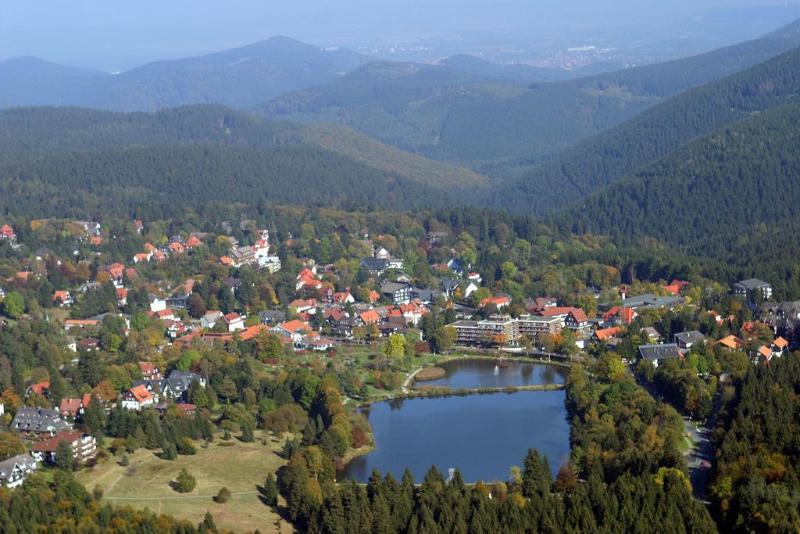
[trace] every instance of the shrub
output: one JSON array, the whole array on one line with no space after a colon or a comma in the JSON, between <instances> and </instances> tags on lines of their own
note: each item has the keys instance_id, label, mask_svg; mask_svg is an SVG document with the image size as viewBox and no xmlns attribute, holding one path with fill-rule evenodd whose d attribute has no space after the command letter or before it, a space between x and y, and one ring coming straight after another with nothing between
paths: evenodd
<instances>
[{"instance_id":1,"label":"shrub","mask_svg":"<svg viewBox=\"0 0 800 534\"><path fill-rule=\"evenodd\" d=\"M181 455L192 455L196 454L196 449L193 444L190 438L185 437L177 441L176 445L177 453Z\"/></svg>"},{"instance_id":2,"label":"shrub","mask_svg":"<svg viewBox=\"0 0 800 534\"><path fill-rule=\"evenodd\" d=\"M175 490L181 493L189 493L195 489L196 485L196 480L186 469L182 469L176 478L172 485Z\"/></svg>"},{"instance_id":3,"label":"shrub","mask_svg":"<svg viewBox=\"0 0 800 534\"><path fill-rule=\"evenodd\" d=\"M231 493L226 487L222 487L219 492L214 498L215 502L222 504L226 503L231 497Z\"/></svg>"}]
</instances>

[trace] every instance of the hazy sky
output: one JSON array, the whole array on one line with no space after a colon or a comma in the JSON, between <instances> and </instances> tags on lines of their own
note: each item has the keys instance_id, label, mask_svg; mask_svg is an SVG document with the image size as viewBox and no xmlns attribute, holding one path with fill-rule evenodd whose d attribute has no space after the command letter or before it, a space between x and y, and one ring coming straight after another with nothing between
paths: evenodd
<instances>
[{"instance_id":1,"label":"hazy sky","mask_svg":"<svg viewBox=\"0 0 800 534\"><path fill-rule=\"evenodd\" d=\"M277 34L287 35L321 45L364 43L420 37L446 37L470 31L560 31L579 34L582 29L621 28L644 24L668 26L709 9L749 6L783 6L784 0L0 0L0 59L23 55L34 55L55 61L105 68L123 68L158 58L177 57L241 45Z\"/></svg>"}]
</instances>

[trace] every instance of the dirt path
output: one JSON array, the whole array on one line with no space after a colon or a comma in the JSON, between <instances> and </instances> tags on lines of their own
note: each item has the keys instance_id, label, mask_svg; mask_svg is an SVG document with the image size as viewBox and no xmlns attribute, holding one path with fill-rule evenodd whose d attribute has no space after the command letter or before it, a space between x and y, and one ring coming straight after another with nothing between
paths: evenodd
<instances>
[{"instance_id":1,"label":"dirt path","mask_svg":"<svg viewBox=\"0 0 800 534\"><path fill-rule=\"evenodd\" d=\"M211 499L217 495L183 495L154 497L118 497L108 496L104 498L108 500L127 501L153 501L176 500L207 499ZM260 493L256 490L251 491L239 492L232 492L230 496L237 496L256 495Z\"/></svg>"},{"instance_id":2,"label":"dirt path","mask_svg":"<svg viewBox=\"0 0 800 534\"><path fill-rule=\"evenodd\" d=\"M420 367L414 371L407 376L401 388L403 393L406 394L408 393L408 389L410 384L413 380L417 373L418 373L425 367Z\"/></svg>"}]
</instances>

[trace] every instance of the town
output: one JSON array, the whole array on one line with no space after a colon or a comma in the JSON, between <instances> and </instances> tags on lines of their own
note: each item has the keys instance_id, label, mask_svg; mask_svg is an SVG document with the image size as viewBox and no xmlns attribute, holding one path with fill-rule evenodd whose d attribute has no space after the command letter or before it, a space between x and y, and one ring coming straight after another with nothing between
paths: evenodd
<instances>
[{"instance_id":1,"label":"town","mask_svg":"<svg viewBox=\"0 0 800 534\"><path fill-rule=\"evenodd\" d=\"M9 488L19 486L27 475L44 465L90 466L106 456L90 422L121 410L196 418L199 399L210 408L202 391L212 382L219 396L225 388L200 361L197 347L217 346L227 350L249 344L265 366L276 368L314 353L333 361L352 350L381 351L390 357L408 355L487 354L494 358L521 356L549 360L580 361L613 351L642 379L652 382L656 373L675 390L671 401L683 412L704 418L711 413L714 384L733 372L744 373L743 364L768 365L796 345L800 303L773 301L771 284L755 279L742 280L729 289L699 286L684 280L620 283L618 274L610 277L603 288L588 288L566 304L551 296L516 296L500 291L501 279L489 286L475 266L475 241L468 235L451 236L446 230L428 231L416 248L431 259L425 277L408 274L396 243L408 237L362 233L339 258L330 253L324 258L296 257L299 239L291 235L281 244L271 242L269 230L243 220L234 234L231 223L221 223L219 234L198 231L165 236L163 222L152 227L138 219L113 228L95 221L33 220L21 235L8 223L0 228L7 276L0 287L0 331L8 331L12 324L37 323L36 316L59 329L70 361L32 368L25 377L17 366L5 378L2 409L10 432L20 437L19 453L0 463L0 481ZM377 389L397 389L399 381L376 380L373 372L348 394L366 400ZM74 251L70 256L27 245L24 235L39 240L46 233L57 233L60 249ZM513 278L517 267L506 260L499 275ZM137 250L122 260L122 252Z\"/></svg>"}]
</instances>

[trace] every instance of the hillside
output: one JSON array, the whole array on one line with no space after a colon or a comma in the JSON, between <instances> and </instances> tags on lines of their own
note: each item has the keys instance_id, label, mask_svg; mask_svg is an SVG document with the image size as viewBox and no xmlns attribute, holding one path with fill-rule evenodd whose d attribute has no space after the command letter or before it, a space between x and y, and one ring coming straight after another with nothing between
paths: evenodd
<instances>
[{"instance_id":1,"label":"hillside","mask_svg":"<svg viewBox=\"0 0 800 534\"><path fill-rule=\"evenodd\" d=\"M93 81L106 77L106 73L57 64L33 57L19 57L0 62L0 108L16 106L51 105L59 105L75 100L84 86Z\"/></svg>"},{"instance_id":2,"label":"hillside","mask_svg":"<svg viewBox=\"0 0 800 534\"><path fill-rule=\"evenodd\" d=\"M128 111L148 111L190 104L217 103L242 108L251 107L287 92L330 82L365 62L364 56L345 50L325 50L284 37L276 37L243 47L196 57L151 63L112 76L102 73L90 73L85 76L75 76L75 69L52 64L40 65L30 78L18 75L20 59L0 63L0 94L0 107L34 105L68 105Z\"/></svg>"},{"instance_id":3,"label":"hillside","mask_svg":"<svg viewBox=\"0 0 800 534\"><path fill-rule=\"evenodd\" d=\"M800 49L796 49L759 65L716 82L688 91L649 110L629 121L567 150L552 160L540 165L517 180L500 186L493 199L494 205L525 213L543 214L558 209L642 168L669 154L697 137L709 134L726 125L755 113L780 105L796 95L800 89Z\"/></svg>"},{"instance_id":4,"label":"hillside","mask_svg":"<svg viewBox=\"0 0 800 534\"><path fill-rule=\"evenodd\" d=\"M23 163L0 164L0 212L11 214L21 213L61 217L88 211L100 214L146 213L153 218L208 204L221 203L318 205L362 210L383 208L400 210L443 204L446 196L440 190L381 172L344 156L317 148L305 146L265 149L246 147L196 145L192 146L155 146L69 153L43 158L32 158Z\"/></svg>"},{"instance_id":5,"label":"hillside","mask_svg":"<svg viewBox=\"0 0 800 534\"><path fill-rule=\"evenodd\" d=\"M566 232L607 234L620 245L633 244L651 238L678 250L706 258L721 272L734 271L743 276L756 275L777 280L790 279L787 283L800 288L800 273L785 268L800 252L797 217L800 213L800 152L800 99L755 115L704 138L697 140L632 177L618 182L553 217Z\"/></svg>"},{"instance_id":6,"label":"hillside","mask_svg":"<svg viewBox=\"0 0 800 534\"><path fill-rule=\"evenodd\" d=\"M73 108L23 108L0 111L0 161L23 162L34 156L116 148L168 145L207 144L261 148L273 148L309 145L337 153L386 173L437 187L469 187L485 184L488 179L470 170L445 163L429 160L380 143L362 134L346 128L332 125L304 125L266 120L258 116L237 111L222 106L198 105L165 110L155 113L124 113Z\"/></svg>"},{"instance_id":7,"label":"hillside","mask_svg":"<svg viewBox=\"0 0 800 534\"><path fill-rule=\"evenodd\" d=\"M691 88L720 79L769 59L800 45L800 21L764 37L690 58L557 83L540 83L526 89L493 78L480 80L453 67L387 63L369 64L329 84L283 96L268 103L262 110L266 115L306 121L333 121L350 126L382 141L438 159L457 161L475 166L495 161L545 157L625 121L668 98Z\"/></svg>"},{"instance_id":8,"label":"hillside","mask_svg":"<svg viewBox=\"0 0 800 534\"><path fill-rule=\"evenodd\" d=\"M459 101L474 99L480 101L499 100L520 94L526 90L516 84L503 84L490 77L457 70L442 65L390 62L374 62L363 66L330 84L290 93L271 101L260 109L265 116L307 122L321 122L334 123L354 128L382 142L425 155L427 150L435 143L436 137L447 117L449 107Z\"/></svg>"}]
</instances>

